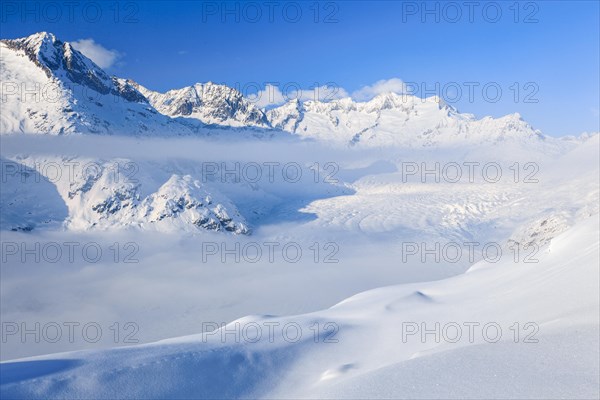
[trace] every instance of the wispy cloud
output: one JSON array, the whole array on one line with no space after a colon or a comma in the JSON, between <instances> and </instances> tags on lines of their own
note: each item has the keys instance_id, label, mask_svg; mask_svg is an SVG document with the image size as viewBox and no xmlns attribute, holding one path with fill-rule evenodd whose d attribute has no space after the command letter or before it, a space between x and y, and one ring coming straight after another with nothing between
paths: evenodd
<instances>
[{"instance_id":1,"label":"wispy cloud","mask_svg":"<svg viewBox=\"0 0 600 400\"><path fill-rule=\"evenodd\" d=\"M82 39L70 43L74 48L89 58L101 68L108 68L114 65L122 56L122 54L115 50L110 50L97 43L92 39Z\"/></svg>"},{"instance_id":2,"label":"wispy cloud","mask_svg":"<svg viewBox=\"0 0 600 400\"><path fill-rule=\"evenodd\" d=\"M366 101L371 99L379 94L393 92L393 93L402 94L407 92L407 86L401 79L397 78L393 78L385 80L380 80L371 85L367 85L357 90L352 93L352 99L359 101Z\"/></svg>"},{"instance_id":3,"label":"wispy cloud","mask_svg":"<svg viewBox=\"0 0 600 400\"><path fill-rule=\"evenodd\" d=\"M248 96L249 100L254 102L258 107L267 108L280 105L292 100L297 99L301 101L327 101L341 98L349 96L346 90L339 87L328 85L307 89L295 89L282 92L279 87L268 83L263 89L254 94Z\"/></svg>"},{"instance_id":4,"label":"wispy cloud","mask_svg":"<svg viewBox=\"0 0 600 400\"><path fill-rule=\"evenodd\" d=\"M367 101L382 93L393 93L402 94L411 92L408 85L399 78L392 78L390 79L380 80L370 85L366 85L355 91L350 94L347 90L341 87L328 85L324 85L317 88L297 90L289 90L284 93L278 85L267 84L264 89L260 90L255 94L247 96L249 100L254 102L258 107L267 108L280 105L294 99L302 101L314 100L323 101L328 101L346 97L350 97L356 101Z\"/></svg>"}]
</instances>

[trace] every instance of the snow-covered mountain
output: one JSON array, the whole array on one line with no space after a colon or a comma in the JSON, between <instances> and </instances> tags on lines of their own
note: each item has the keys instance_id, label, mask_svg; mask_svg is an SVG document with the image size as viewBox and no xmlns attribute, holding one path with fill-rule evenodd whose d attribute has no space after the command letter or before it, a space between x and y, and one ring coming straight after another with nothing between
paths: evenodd
<instances>
[{"instance_id":1,"label":"snow-covered mountain","mask_svg":"<svg viewBox=\"0 0 600 400\"><path fill-rule=\"evenodd\" d=\"M98 173L89 174L79 181L69 183L67 204L72 211L67 221L67 226L72 229L87 230L94 228L108 229L122 227L138 227L163 231L193 232L198 230L225 231L237 234L246 234L250 231L245 221L231 201L210 186L201 184L199 180L189 175L184 176L173 174L152 193L147 194L147 180L130 179L125 176L113 173L114 162L108 164Z\"/></svg>"},{"instance_id":2,"label":"snow-covered mountain","mask_svg":"<svg viewBox=\"0 0 600 400\"><path fill-rule=\"evenodd\" d=\"M5 133L17 132L58 134L65 133L128 134L173 134L190 132L192 128L164 116L157 112L137 89L108 76L102 69L67 43L59 40L53 34L42 32L25 38L0 41L0 59L2 86L2 113L0 121L0 132Z\"/></svg>"},{"instance_id":3,"label":"snow-covered mountain","mask_svg":"<svg viewBox=\"0 0 600 400\"><path fill-rule=\"evenodd\" d=\"M366 102L356 102L349 98L324 102L294 100L274 109L263 111L233 88L208 82L160 93L144 87L132 80L112 77L68 43L60 40L50 33L42 32L24 38L0 41L0 77L3 81L0 126L0 133L85 133L139 135L170 135L209 134L229 132L231 128L250 129L251 135L265 136L280 135L285 131L302 138L309 138L347 145L374 146L458 146L466 144L517 142L530 146L561 147L561 141L544 136L515 113L498 119L489 117L477 119L472 115L459 112L436 97L422 98L385 92Z\"/></svg>"},{"instance_id":4,"label":"snow-covered mountain","mask_svg":"<svg viewBox=\"0 0 600 400\"><path fill-rule=\"evenodd\" d=\"M0 41L0 74L3 89L0 118L0 132L63 134L74 133L109 135L161 136L233 134L236 139L255 135L313 139L347 146L370 147L457 147L475 149L481 152L500 143L512 151L526 153L528 157L560 154L581 144L579 140L560 140L544 136L515 114L496 119L488 117L479 120L468 114L463 114L434 97L425 99L392 93L382 94L367 102L356 102L348 98L328 102L295 100L265 113L235 90L223 85L207 83L161 93L150 90L131 80L111 77L90 59L50 33L42 32L24 38ZM311 201L329 197L323 193L341 194L340 186L326 184L326 189L303 183L280 190L269 182L270 193L264 192L265 182L254 183L232 198L228 192L237 185L217 187L208 182L199 182L201 172L192 165L172 165L162 160L156 164L145 164L142 182L113 181L107 171L110 160L52 154L34 157L21 151L7 157L7 162L20 163L22 173L45 175L35 167L41 163L71 161L90 162L104 167L96 175L80 174L76 179L33 185L22 184L19 179L3 182L5 190L1 201L3 229L27 230L56 224L72 229L135 227L146 229L195 231L199 229L243 233L250 232L246 219L268 218L272 205L280 201L289 204L293 213L309 202L292 209L315 191ZM335 202L334 215L329 217L323 208L314 211L322 220L341 219L339 206L347 200L337 198ZM361 216L361 210L350 215ZM245 209L240 205L253 203ZM197 149L202 155L202 143ZM304 179L312 173L305 171ZM28 218L18 217L25 212ZM360 193L349 201L360 198Z\"/></svg>"},{"instance_id":5,"label":"snow-covered mountain","mask_svg":"<svg viewBox=\"0 0 600 400\"><path fill-rule=\"evenodd\" d=\"M417 146L493 143L511 140L533 143L544 141L545 137L522 119L518 113L496 119L489 117L477 119L471 114L461 113L436 96L423 99L415 96L405 94L385 93L365 102L356 102L349 98L334 100L328 102L312 101L301 102L293 100L281 106L268 111L267 116L272 126L299 135L324 140L348 143L353 145L384 146L388 145Z\"/></svg>"},{"instance_id":6,"label":"snow-covered mountain","mask_svg":"<svg viewBox=\"0 0 600 400\"><path fill-rule=\"evenodd\" d=\"M235 90L222 85L205 84L168 92L163 95L144 88L133 81L110 76L91 60L75 49L70 43L61 41L51 33L41 32L24 38L0 41L0 77L3 83L0 124L0 133L79 133L170 136L174 135L207 134L215 129L205 130L205 124L242 127L268 127L265 115Z\"/></svg>"},{"instance_id":7,"label":"snow-covered mountain","mask_svg":"<svg viewBox=\"0 0 600 400\"><path fill-rule=\"evenodd\" d=\"M490 398L598 398L599 256L600 169L598 133L561 139L545 137L517 115L479 119L459 112L438 99L386 93L369 100L293 101L268 111L261 110L234 89L209 82L159 94L131 80L112 77L69 44L46 32L0 43L0 76L2 83L0 168L0 230L2 234L0 397L5 398ZM276 136L290 140L240 140L254 135L264 138ZM89 244L99 251L97 260L87 255ZM98 327L97 342L88 336L91 325ZM61 337L51 338L58 325Z\"/></svg>"},{"instance_id":8,"label":"snow-covered mountain","mask_svg":"<svg viewBox=\"0 0 600 400\"><path fill-rule=\"evenodd\" d=\"M135 228L166 232L186 232L191 233L204 230L240 234L251 233L248 225L233 203L215 187L188 174L167 173L147 165L139 172L138 165L126 159L109 160L60 157L28 157L15 160L1 159L4 175L0 197L0 230L31 231L42 227L58 229L64 228L77 231ZM74 168L70 174L63 168L58 178L43 176L35 166L46 165L64 166L69 163L89 166L85 168Z\"/></svg>"},{"instance_id":9,"label":"snow-covered mountain","mask_svg":"<svg viewBox=\"0 0 600 400\"><path fill-rule=\"evenodd\" d=\"M253 104L243 97L239 91L224 85L220 85L209 82L204 84L200 83L180 89L171 90L165 93L156 92L130 81L126 81L138 89L158 111L165 115L176 117L180 116L197 119L207 124L212 124L232 126L252 126L268 128L269 124L264 113Z\"/></svg>"}]
</instances>

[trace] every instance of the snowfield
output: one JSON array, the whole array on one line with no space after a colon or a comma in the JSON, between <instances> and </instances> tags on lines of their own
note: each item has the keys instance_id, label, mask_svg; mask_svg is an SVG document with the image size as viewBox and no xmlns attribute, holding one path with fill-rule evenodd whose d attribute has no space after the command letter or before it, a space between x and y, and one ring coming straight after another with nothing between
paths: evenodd
<instances>
[{"instance_id":1,"label":"snowfield","mask_svg":"<svg viewBox=\"0 0 600 400\"><path fill-rule=\"evenodd\" d=\"M360 398L431 398L437 396L455 398L479 398L483 396L530 398L593 398L598 396L599 379L598 328L600 311L598 302L599 228L597 217L591 217L560 235L539 256L539 264L515 263L510 256L494 264L479 262L464 274L440 281L387 287L358 294L326 310L288 317L250 316L230 323L219 331L113 350L65 353L2 363L2 396L8 398ZM493 324L489 331L483 329L484 324ZM266 330L269 325L274 329L271 336ZM422 336L424 328L431 332Z\"/></svg>"}]
</instances>

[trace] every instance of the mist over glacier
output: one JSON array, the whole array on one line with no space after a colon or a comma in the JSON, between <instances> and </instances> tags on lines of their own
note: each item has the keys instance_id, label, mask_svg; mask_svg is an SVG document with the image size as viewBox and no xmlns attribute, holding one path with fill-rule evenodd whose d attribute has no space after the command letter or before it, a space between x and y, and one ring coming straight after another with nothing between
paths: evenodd
<instances>
[{"instance_id":1,"label":"mist over glacier","mask_svg":"<svg viewBox=\"0 0 600 400\"><path fill-rule=\"evenodd\" d=\"M348 97L291 100L265 110L230 86L206 82L160 92L108 73L71 44L46 31L1 42L2 111L0 118L1 323L0 394L8 398L587 398L598 396L598 298L599 136L597 132L571 137L548 137L518 114L482 118L457 110L437 96L424 97L370 88L357 99Z\"/></svg>"}]
</instances>

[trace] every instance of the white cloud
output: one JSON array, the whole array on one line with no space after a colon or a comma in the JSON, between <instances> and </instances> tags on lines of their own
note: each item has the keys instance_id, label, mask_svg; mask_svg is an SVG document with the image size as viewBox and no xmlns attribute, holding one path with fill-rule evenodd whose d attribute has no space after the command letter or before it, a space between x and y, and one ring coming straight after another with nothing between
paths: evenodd
<instances>
[{"instance_id":1,"label":"white cloud","mask_svg":"<svg viewBox=\"0 0 600 400\"><path fill-rule=\"evenodd\" d=\"M267 84L265 88L261 90L254 94L247 96L248 100L254 103L257 107L262 108L276 106L284 104L287 100L281 91L278 87L270 84Z\"/></svg>"},{"instance_id":2,"label":"white cloud","mask_svg":"<svg viewBox=\"0 0 600 400\"><path fill-rule=\"evenodd\" d=\"M336 99L344 98L349 96L348 92L343 88L335 86L324 85L310 90L303 90L300 100L304 101L309 100L328 101Z\"/></svg>"},{"instance_id":3,"label":"white cloud","mask_svg":"<svg viewBox=\"0 0 600 400\"><path fill-rule=\"evenodd\" d=\"M398 78L393 78L385 80L380 80L371 85L364 86L357 90L352 93L352 99L359 101L366 101L371 99L379 94L391 92L399 94L407 93L408 89L406 84L402 80Z\"/></svg>"},{"instance_id":4,"label":"white cloud","mask_svg":"<svg viewBox=\"0 0 600 400\"><path fill-rule=\"evenodd\" d=\"M77 41L71 42L72 46L94 62L101 68L108 68L115 64L115 62L122 56L117 50L109 50L97 43L92 39L82 39Z\"/></svg>"},{"instance_id":5,"label":"white cloud","mask_svg":"<svg viewBox=\"0 0 600 400\"><path fill-rule=\"evenodd\" d=\"M252 101L257 106L261 108L267 108L277 106L285 103L291 100L297 99L301 101L317 100L320 101L328 101L349 96L347 91L343 88L330 85L323 85L319 87L308 89L302 89L293 84L287 84L283 86L285 93L281 90L279 85L267 84L265 88L252 95L247 96L248 100Z\"/></svg>"}]
</instances>

